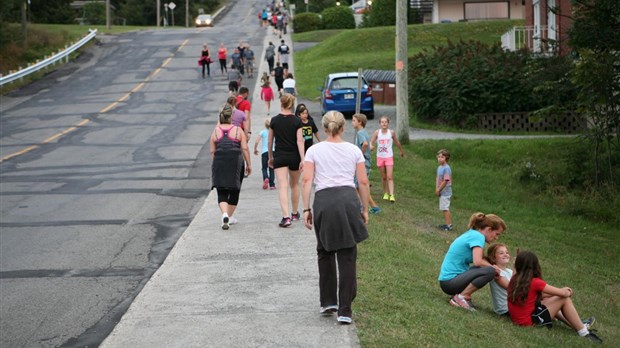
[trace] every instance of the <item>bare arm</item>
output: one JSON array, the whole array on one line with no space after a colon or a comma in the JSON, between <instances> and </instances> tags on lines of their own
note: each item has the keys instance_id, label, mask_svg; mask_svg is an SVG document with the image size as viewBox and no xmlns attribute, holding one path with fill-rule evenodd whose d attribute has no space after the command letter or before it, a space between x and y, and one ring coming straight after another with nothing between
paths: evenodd
<instances>
[{"instance_id":1,"label":"bare arm","mask_svg":"<svg viewBox=\"0 0 620 348\"><path fill-rule=\"evenodd\" d=\"M544 288L542 292L543 292L543 296L546 295L557 296L567 298L567 297L571 297L573 293L572 289L568 287L558 288L547 284Z\"/></svg>"},{"instance_id":2,"label":"bare arm","mask_svg":"<svg viewBox=\"0 0 620 348\"><path fill-rule=\"evenodd\" d=\"M376 130L373 134L371 138L369 146L370 146L370 150L371 152L374 151L374 145L377 139L378 135L378 130Z\"/></svg>"},{"instance_id":3,"label":"bare arm","mask_svg":"<svg viewBox=\"0 0 620 348\"><path fill-rule=\"evenodd\" d=\"M239 133L241 137L241 147L246 166L245 171L246 169L246 176L249 176L251 173L251 159L248 145L247 138L244 132L239 132Z\"/></svg>"},{"instance_id":4,"label":"bare arm","mask_svg":"<svg viewBox=\"0 0 620 348\"><path fill-rule=\"evenodd\" d=\"M368 222L368 204L370 195L369 194L369 181L366 172L365 162L361 162L356 164L356 178L358 182L358 191L360 196L360 200L362 204L361 215L364 222L366 225Z\"/></svg>"},{"instance_id":5,"label":"bare arm","mask_svg":"<svg viewBox=\"0 0 620 348\"><path fill-rule=\"evenodd\" d=\"M439 186L439 187L436 188L435 195L438 196L440 195L441 191L445 188L447 184L447 180L443 180Z\"/></svg>"},{"instance_id":6,"label":"bare arm","mask_svg":"<svg viewBox=\"0 0 620 348\"><path fill-rule=\"evenodd\" d=\"M269 167L272 167L273 169L273 146L274 134L273 129L270 128L269 130L268 137L268 159Z\"/></svg>"},{"instance_id":7,"label":"bare arm","mask_svg":"<svg viewBox=\"0 0 620 348\"><path fill-rule=\"evenodd\" d=\"M480 247L473 247L472 250L473 261L473 265L479 267L489 266L493 266L484 258L483 253L483 249Z\"/></svg>"},{"instance_id":8,"label":"bare arm","mask_svg":"<svg viewBox=\"0 0 620 348\"><path fill-rule=\"evenodd\" d=\"M245 113L246 117L244 123L244 128L248 137L248 139L250 138L251 130L251 119L250 110L246 110ZM246 123L247 121L247 125Z\"/></svg>"},{"instance_id":9,"label":"bare arm","mask_svg":"<svg viewBox=\"0 0 620 348\"><path fill-rule=\"evenodd\" d=\"M366 141L364 141L361 146L361 149L362 153L365 153L369 145L370 144Z\"/></svg>"},{"instance_id":10,"label":"bare arm","mask_svg":"<svg viewBox=\"0 0 620 348\"><path fill-rule=\"evenodd\" d=\"M216 131L214 130L210 138L210 152L212 162L214 158L214 154L216 150L215 137L215 133Z\"/></svg>"},{"instance_id":11,"label":"bare arm","mask_svg":"<svg viewBox=\"0 0 620 348\"><path fill-rule=\"evenodd\" d=\"M401 157L405 157L405 154L402 146L396 135L395 131L391 131L392 135L393 142L396 144L400 151L400 155Z\"/></svg>"},{"instance_id":12,"label":"bare arm","mask_svg":"<svg viewBox=\"0 0 620 348\"><path fill-rule=\"evenodd\" d=\"M298 127L297 132L297 145L301 160L299 170L303 171L304 157L304 144L305 142L302 133L302 129Z\"/></svg>"},{"instance_id":13,"label":"bare arm","mask_svg":"<svg viewBox=\"0 0 620 348\"><path fill-rule=\"evenodd\" d=\"M314 171L315 167L313 162L304 162L304 169L302 179L302 200L304 209L303 216L304 224L308 229L312 229L313 223L312 211L305 211L306 209L310 209L311 207L310 199L312 184L314 177Z\"/></svg>"},{"instance_id":14,"label":"bare arm","mask_svg":"<svg viewBox=\"0 0 620 348\"><path fill-rule=\"evenodd\" d=\"M498 285L507 290L508 288L509 282L508 278L505 277L500 275L496 275L495 280Z\"/></svg>"},{"instance_id":15,"label":"bare arm","mask_svg":"<svg viewBox=\"0 0 620 348\"><path fill-rule=\"evenodd\" d=\"M259 135L258 135L255 142L254 147L254 154L256 155L260 154L258 152L257 146L258 147L259 142L262 141L262 137Z\"/></svg>"}]
</instances>

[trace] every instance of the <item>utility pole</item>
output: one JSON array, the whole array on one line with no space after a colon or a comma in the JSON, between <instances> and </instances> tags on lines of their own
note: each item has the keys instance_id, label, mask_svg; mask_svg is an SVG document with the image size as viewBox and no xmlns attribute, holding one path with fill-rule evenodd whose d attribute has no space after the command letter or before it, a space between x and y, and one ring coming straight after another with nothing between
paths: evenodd
<instances>
[{"instance_id":1,"label":"utility pole","mask_svg":"<svg viewBox=\"0 0 620 348\"><path fill-rule=\"evenodd\" d=\"M189 26L189 0L186 0L185 9L186 9L185 14L186 20L185 27L188 28Z\"/></svg>"},{"instance_id":2,"label":"utility pole","mask_svg":"<svg viewBox=\"0 0 620 348\"><path fill-rule=\"evenodd\" d=\"M407 32L407 0L396 0L396 60L395 64L396 78L397 117L397 125L396 130L399 141L403 144L409 144L409 128L408 105L408 81Z\"/></svg>"},{"instance_id":3,"label":"utility pole","mask_svg":"<svg viewBox=\"0 0 620 348\"><path fill-rule=\"evenodd\" d=\"M161 11L160 9L161 5L160 0L157 0L156 3L156 9L157 25L158 29L160 27L161 17Z\"/></svg>"},{"instance_id":4,"label":"utility pole","mask_svg":"<svg viewBox=\"0 0 620 348\"><path fill-rule=\"evenodd\" d=\"M28 9L27 8L28 4L26 0L23 0L21 8L22 22L21 20L22 34L24 38L23 45L25 49L28 45L27 26L27 13Z\"/></svg>"},{"instance_id":5,"label":"utility pole","mask_svg":"<svg viewBox=\"0 0 620 348\"><path fill-rule=\"evenodd\" d=\"M110 0L106 0L106 29L111 29L111 25L110 10Z\"/></svg>"}]
</instances>

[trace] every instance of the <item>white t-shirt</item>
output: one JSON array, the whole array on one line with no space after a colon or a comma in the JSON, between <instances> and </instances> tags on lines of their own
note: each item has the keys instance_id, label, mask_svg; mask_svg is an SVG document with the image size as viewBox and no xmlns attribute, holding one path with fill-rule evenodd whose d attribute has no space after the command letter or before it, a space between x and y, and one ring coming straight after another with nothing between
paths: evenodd
<instances>
[{"instance_id":1,"label":"white t-shirt","mask_svg":"<svg viewBox=\"0 0 620 348\"><path fill-rule=\"evenodd\" d=\"M355 176L357 163L366 163L361 150L356 146L347 142L336 143L324 141L311 146L305 154L305 161L313 163L315 167L314 178L314 182L316 186L316 192L327 188L347 186L355 187L354 178Z\"/></svg>"},{"instance_id":2,"label":"white t-shirt","mask_svg":"<svg viewBox=\"0 0 620 348\"><path fill-rule=\"evenodd\" d=\"M507 290L502 287L493 279L490 284L490 288L493 302L494 310L497 314L502 315L508 312L507 299ZM514 272L510 269L505 269L500 271L500 276L505 277L509 282Z\"/></svg>"},{"instance_id":3,"label":"white t-shirt","mask_svg":"<svg viewBox=\"0 0 620 348\"><path fill-rule=\"evenodd\" d=\"M296 85L296 81L295 80L291 78L288 78L283 81L283 88L292 88L294 89Z\"/></svg>"},{"instance_id":4,"label":"white t-shirt","mask_svg":"<svg viewBox=\"0 0 620 348\"><path fill-rule=\"evenodd\" d=\"M382 158L393 158L393 149L392 151L393 143L392 132L389 128L385 134L380 128L378 132L377 143L377 157Z\"/></svg>"}]
</instances>

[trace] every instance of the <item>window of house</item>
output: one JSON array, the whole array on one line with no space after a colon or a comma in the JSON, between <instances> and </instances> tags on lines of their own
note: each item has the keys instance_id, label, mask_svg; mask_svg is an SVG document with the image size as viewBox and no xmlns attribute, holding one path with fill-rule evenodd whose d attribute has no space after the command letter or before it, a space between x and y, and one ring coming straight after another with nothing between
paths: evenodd
<instances>
[{"instance_id":1,"label":"window of house","mask_svg":"<svg viewBox=\"0 0 620 348\"><path fill-rule=\"evenodd\" d=\"M509 6L509 2L477 2L475 3L464 3L464 18L468 20L491 19L510 19Z\"/></svg>"}]
</instances>

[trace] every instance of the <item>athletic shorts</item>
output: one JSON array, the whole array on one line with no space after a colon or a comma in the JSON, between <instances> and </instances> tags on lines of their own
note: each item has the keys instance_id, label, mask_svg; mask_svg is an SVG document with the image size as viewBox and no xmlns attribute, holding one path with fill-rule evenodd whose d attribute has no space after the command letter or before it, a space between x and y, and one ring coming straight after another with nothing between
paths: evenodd
<instances>
[{"instance_id":1,"label":"athletic shorts","mask_svg":"<svg viewBox=\"0 0 620 348\"><path fill-rule=\"evenodd\" d=\"M439 210L444 211L448 211L450 207L451 196L443 196L443 195L439 197Z\"/></svg>"},{"instance_id":2,"label":"athletic shorts","mask_svg":"<svg viewBox=\"0 0 620 348\"><path fill-rule=\"evenodd\" d=\"M540 303L536 303L534 310L531 315L532 322L534 326L541 327L546 327L550 329L552 328L553 322L550 313L545 305Z\"/></svg>"},{"instance_id":3,"label":"athletic shorts","mask_svg":"<svg viewBox=\"0 0 620 348\"><path fill-rule=\"evenodd\" d=\"M300 162L301 164L301 159L298 153L283 153L277 154L277 151L274 155L274 160L273 165L275 169L288 166L289 170L295 171L299 170Z\"/></svg>"},{"instance_id":4,"label":"athletic shorts","mask_svg":"<svg viewBox=\"0 0 620 348\"><path fill-rule=\"evenodd\" d=\"M381 167L392 166L394 165L394 159L393 157L385 158L381 157L377 157L377 167Z\"/></svg>"}]
</instances>

